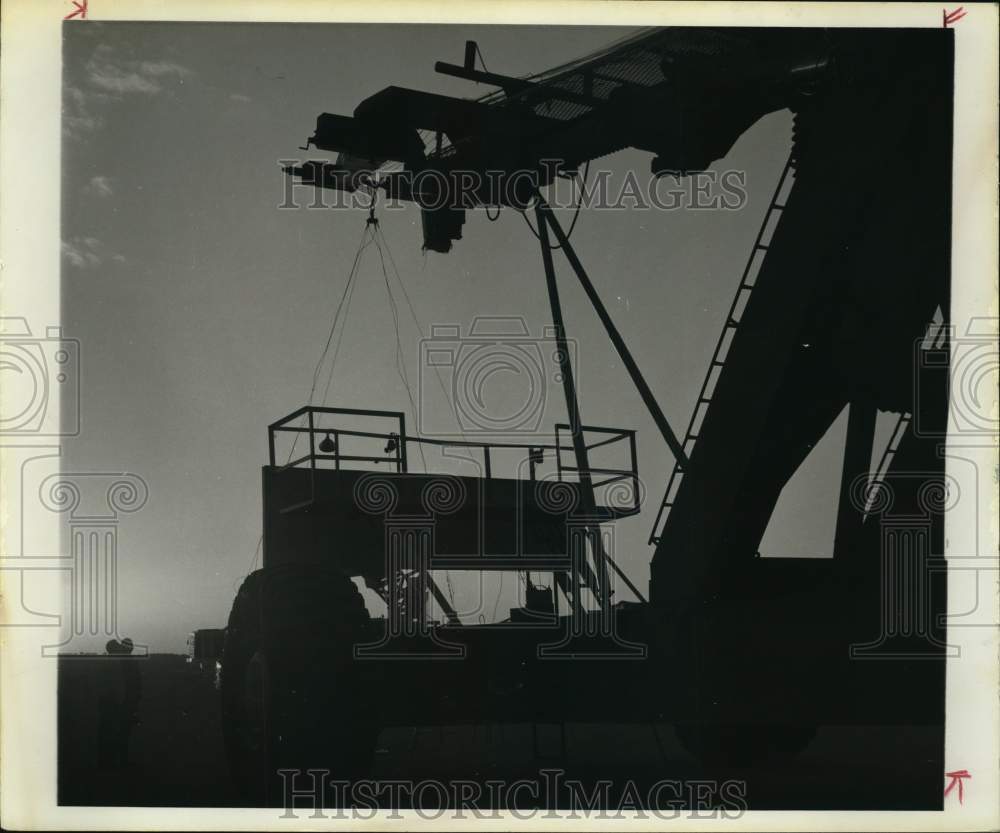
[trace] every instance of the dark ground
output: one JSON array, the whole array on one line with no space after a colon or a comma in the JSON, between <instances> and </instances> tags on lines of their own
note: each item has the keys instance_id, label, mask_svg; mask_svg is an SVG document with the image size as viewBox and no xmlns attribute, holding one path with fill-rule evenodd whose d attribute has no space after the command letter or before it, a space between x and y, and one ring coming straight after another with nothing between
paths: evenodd
<instances>
[{"instance_id":1,"label":"dark ground","mask_svg":"<svg viewBox=\"0 0 1000 833\"><path fill-rule=\"evenodd\" d=\"M551 766L566 770L566 778L633 780L641 787L663 779L744 779L749 805L755 809L929 809L929 792L938 795L943 783L934 763L942 742L941 729L905 727L824 727L797 760L750 771L708 772L681 748L670 725L566 724L564 750L558 727L527 724L392 728L382 731L375 763L375 778L541 779L538 771ZM60 662L59 801L69 805L199 806L238 806L238 800L225 762L213 668L202 669L178 655L156 655L146 658L110 661L101 657L64 657ZM125 767L98 765L98 700L102 674L112 672L114 662L135 662L140 671L142 694Z\"/></svg>"}]
</instances>

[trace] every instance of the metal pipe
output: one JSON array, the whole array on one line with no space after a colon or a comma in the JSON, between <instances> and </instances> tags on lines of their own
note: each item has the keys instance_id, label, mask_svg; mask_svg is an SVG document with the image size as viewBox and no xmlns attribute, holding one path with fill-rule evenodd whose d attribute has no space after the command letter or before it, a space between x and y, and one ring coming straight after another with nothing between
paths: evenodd
<instances>
[{"instance_id":1,"label":"metal pipe","mask_svg":"<svg viewBox=\"0 0 1000 833\"><path fill-rule=\"evenodd\" d=\"M593 517L597 514L586 446L584 440L578 398L568 346L549 240L542 212L542 203L536 209L545 275L557 348L556 354L562 380L579 480L582 507L584 514ZM603 610L608 604L607 590L608 586L606 559L600 539L600 531L588 528L597 576L598 591L596 595ZM581 571L586 566L585 555L581 565Z\"/></svg>"},{"instance_id":2,"label":"metal pipe","mask_svg":"<svg viewBox=\"0 0 1000 833\"><path fill-rule=\"evenodd\" d=\"M406 435L405 414L400 412L398 416L399 424L399 432L397 454L397 472L408 473L408 465L406 449L406 444L407 440Z\"/></svg>"},{"instance_id":3,"label":"metal pipe","mask_svg":"<svg viewBox=\"0 0 1000 833\"><path fill-rule=\"evenodd\" d=\"M619 332L615 326L564 232L545 201L539 195L536 213L539 219L539 233L541 237L546 223L551 227L575 273L633 381L659 430L678 461L685 466L687 462L687 456L667 420ZM543 238L543 246L548 252L547 234ZM547 258L551 261L550 251Z\"/></svg>"},{"instance_id":4,"label":"metal pipe","mask_svg":"<svg viewBox=\"0 0 1000 833\"><path fill-rule=\"evenodd\" d=\"M617 574L625 583L634 595L643 603L647 603L647 600L631 581L628 577L612 559L608 558L608 561Z\"/></svg>"},{"instance_id":5,"label":"metal pipe","mask_svg":"<svg viewBox=\"0 0 1000 833\"><path fill-rule=\"evenodd\" d=\"M443 440L413 436L406 436L404 442L451 447L528 449L534 447L539 447L554 450L557 446L550 444L480 443L482 442ZM341 434L348 436L389 439L392 434L383 432L370 432L342 429L335 429ZM307 427L293 426L283 426L272 429L277 432L300 433L307 433L311 430ZM328 430L324 428L315 428L316 431L324 432ZM604 430L596 428L591 429L588 425L588 430Z\"/></svg>"},{"instance_id":6,"label":"metal pipe","mask_svg":"<svg viewBox=\"0 0 1000 833\"><path fill-rule=\"evenodd\" d=\"M425 574L427 584L433 596L444 613L450 625L457 626L462 626L461 621L456 612L443 593L432 575L428 571Z\"/></svg>"}]
</instances>

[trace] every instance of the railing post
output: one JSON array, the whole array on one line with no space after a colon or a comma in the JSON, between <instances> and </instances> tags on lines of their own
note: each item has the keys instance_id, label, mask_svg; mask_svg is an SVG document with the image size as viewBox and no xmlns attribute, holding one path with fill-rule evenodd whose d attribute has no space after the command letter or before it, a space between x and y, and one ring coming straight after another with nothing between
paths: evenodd
<instances>
[{"instance_id":1,"label":"railing post","mask_svg":"<svg viewBox=\"0 0 1000 833\"><path fill-rule=\"evenodd\" d=\"M314 503L316 496L316 460L315 437L315 430L314 411L310 408L308 411L308 418L310 462L310 489L309 504Z\"/></svg>"},{"instance_id":2,"label":"railing post","mask_svg":"<svg viewBox=\"0 0 1000 833\"><path fill-rule=\"evenodd\" d=\"M596 512L594 492L573 370L567 343L566 332L546 224L551 223L554 230L559 228L551 219L544 202L539 195L535 210L549 301L556 341L558 362L568 414L568 421L578 476L580 500L583 515L595 518ZM605 552L603 548L598 524L588 534L593 543L593 556L598 588L597 597L603 617L609 614L609 597L607 591L609 586ZM561 235L560 242L568 257L572 251L567 240Z\"/></svg>"},{"instance_id":3,"label":"railing post","mask_svg":"<svg viewBox=\"0 0 1000 833\"><path fill-rule=\"evenodd\" d=\"M637 512L640 510L640 501L639 486L637 468L637 452L635 431L628 431L629 438L631 461L631 474L634 498L633 505Z\"/></svg>"},{"instance_id":4,"label":"railing post","mask_svg":"<svg viewBox=\"0 0 1000 833\"><path fill-rule=\"evenodd\" d=\"M313 411L310 409L308 413L309 444L310 454L310 465L312 469L315 469L315 442L314 419Z\"/></svg>"},{"instance_id":5,"label":"railing post","mask_svg":"<svg viewBox=\"0 0 1000 833\"><path fill-rule=\"evenodd\" d=\"M408 473L407 454L407 442L405 426L405 414L400 412L398 416L399 422L399 447L397 451L397 473Z\"/></svg>"}]
</instances>

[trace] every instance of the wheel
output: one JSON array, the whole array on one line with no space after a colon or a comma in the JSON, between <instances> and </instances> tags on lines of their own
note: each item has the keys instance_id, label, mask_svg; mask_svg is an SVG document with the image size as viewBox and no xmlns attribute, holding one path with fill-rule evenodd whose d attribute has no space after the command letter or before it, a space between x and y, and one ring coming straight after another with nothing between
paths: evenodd
<instances>
[{"instance_id":1,"label":"wheel","mask_svg":"<svg viewBox=\"0 0 1000 833\"><path fill-rule=\"evenodd\" d=\"M352 581L342 574L304 567L258 571L248 576L239 590L229 618L222 663L221 692L224 739L231 772L242 798L252 806L281 806L286 786L279 770L328 769L331 778L351 781L368 773L377 735L377 715L366 683L365 664L354 660L353 645L368 640L369 617L362 598Z\"/></svg>"},{"instance_id":2,"label":"wheel","mask_svg":"<svg viewBox=\"0 0 1000 833\"><path fill-rule=\"evenodd\" d=\"M815 737L817 727L793 725L741 724L708 724L688 723L675 725L675 733L684 749L701 762L710 766L744 768L764 763L786 761L793 759L803 751Z\"/></svg>"}]
</instances>

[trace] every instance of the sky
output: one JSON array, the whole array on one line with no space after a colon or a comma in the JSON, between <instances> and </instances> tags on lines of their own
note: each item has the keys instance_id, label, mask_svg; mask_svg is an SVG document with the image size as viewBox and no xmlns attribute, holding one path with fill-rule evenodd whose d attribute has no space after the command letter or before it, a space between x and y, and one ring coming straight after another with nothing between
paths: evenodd
<instances>
[{"instance_id":1,"label":"sky","mask_svg":"<svg viewBox=\"0 0 1000 833\"><path fill-rule=\"evenodd\" d=\"M307 403L311 382L365 224L364 210L284 209L283 161L324 156L299 151L320 112L350 114L361 100L392 84L471 99L488 89L434 73L435 60L461 63L465 40L477 40L490 70L517 76L537 72L592 51L628 33L616 28L75 22L64 29L63 248L62 327L81 344L81 434L65 444L65 471L132 471L149 483L149 503L119 525L119 631L156 651L182 651L190 630L224 626L236 589L254 564L261 527L260 471L267 458L267 424ZM745 171L748 202L741 211L581 210L572 243L676 432L683 432L728 306L790 145L791 114L779 111L758 121L712 169ZM408 426L418 424L409 398L428 402L427 424L455 425L437 384L419 397L421 343L434 323L467 326L478 316L520 316L534 336L550 323L539 246L515 211L503 211L495 223L472 211L452 253L422 253L419 210L381 210L380 221L418 323L399 305L399 338L410 394L397 371L395 327L376 250L363 256L326 405L407 411ZM648 488L644 512L616 525L616 561L645 590L652 549L645 544L673 460L566 263L555 253L568 335L576 342L579 395L585 423L637 429L640 474ZM830 556L845 420L843 414L786 488L760 550L765 555ZM503 619L515 601L515 580L489 577L484 589L467 577L454 576L457 607ZM631 169L646 183L651 154L627 150L599 161L617 184ZM491 381L484 404L501 412L523 395L523 380L500 374ZM561 390L550 386L545 406L545 424L566 420ZM569 210L557 212L566 228Z\"/></svg>"}]
</instances>

